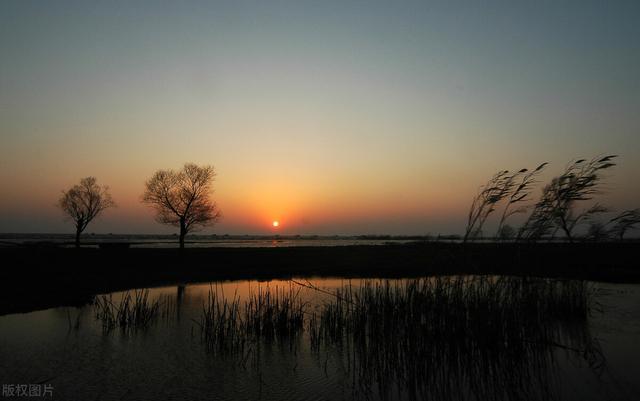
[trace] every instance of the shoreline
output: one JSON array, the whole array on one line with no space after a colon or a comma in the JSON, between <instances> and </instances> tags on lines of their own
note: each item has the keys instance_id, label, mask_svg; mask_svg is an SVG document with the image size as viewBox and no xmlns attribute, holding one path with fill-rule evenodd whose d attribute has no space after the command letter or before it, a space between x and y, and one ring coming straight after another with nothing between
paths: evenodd
<instances>
[{"instance_id":1,"label":"shoreline","mask_svg":"<svg viewBox=\"0 0 640 401\"><path fill-rule=\"evenodd\" d=\"M139 288L218 281L252 279L259 280L322 277L367 278L403 278L437 275L475 274L482 275L512 275L627 283L640 283L640 267L637 243L549 243L527 244L501 243L440 243L427 242L389 245L352 245L340 246L253 248L187 248L183 250L172 248L115 248L111 249L81 248L32 247L0 248L0 260L4 261L0 273L0 315L33 311L59 306L77 306L87 303L97 294Z\"/></svg>"}]
</instances>

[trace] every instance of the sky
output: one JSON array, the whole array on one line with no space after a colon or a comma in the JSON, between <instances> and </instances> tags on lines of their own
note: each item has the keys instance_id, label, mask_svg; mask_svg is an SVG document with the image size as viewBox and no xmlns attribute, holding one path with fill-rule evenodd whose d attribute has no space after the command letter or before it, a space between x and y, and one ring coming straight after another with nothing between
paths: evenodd
<instances>
[{"instance_id":1,"label":"sky","mask_svg":"<svg viewBox=\"0 0 640 401\"><path fill-rule=\"evenodd\" d=\"M281 234L430 234L463 232L470 203L479 186L499 169L513 170L549 162L544 181L559 173L571 159L619 153L619 165L610 174L601 201L617 211L640 206L640 1L595 1L291 1L6 1L0 2L0 232L73 232L73 227L55 206L62 190L91 175L107 186L118 205L87 227L87 233L172 233L176 229L155 223L152 210L140 203L145 181L158 169L179 168L186 162L213 165L217 172L214 197L223 213L223 219L204 233L273 234L272 220L279 220Z\"/></svg>"}]
</instances>

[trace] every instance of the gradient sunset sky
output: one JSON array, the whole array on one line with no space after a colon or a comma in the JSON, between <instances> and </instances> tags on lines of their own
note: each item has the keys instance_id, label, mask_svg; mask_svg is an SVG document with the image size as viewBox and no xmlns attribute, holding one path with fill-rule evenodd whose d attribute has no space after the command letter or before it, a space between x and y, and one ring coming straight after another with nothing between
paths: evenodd
<instances>
[{"instance_id":1,"label":"gradient sunset sky","mask_svg":"<svg viewBox=\"0 0 640 401\"><path fill-rule=\"evenodd\" d=\"M88 233L168 233L176 230L156 224L151 210L139 202L145 181L158 168L179 168L185 161L216 166L215 196L224 216L219 224L204 233L271 233L271 221L280 220L282 234L392 234L461 233L474 191L496 170L529 167L551 162L544 179L560 172L570 159L618 153L620 166L612 170L602 202L616 209L640 207L640 1L502 1L498 2L360 1L235 1L224 2L58 1L0 1L0 232L73 232L54 205L62 190L91 174L110 187L117 206L87 228Z\"/></svg>"}]
</instances>

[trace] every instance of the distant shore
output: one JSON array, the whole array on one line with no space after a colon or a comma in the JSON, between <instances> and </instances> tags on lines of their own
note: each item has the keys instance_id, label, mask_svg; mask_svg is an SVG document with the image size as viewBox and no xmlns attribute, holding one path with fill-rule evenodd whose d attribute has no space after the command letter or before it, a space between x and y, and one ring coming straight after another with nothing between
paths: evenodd
<instances>
[{"instance_id":1,"label":"distant shore","mask_svg":"<svg viewBox=\"0 0 640 401\"><path fill-rule=\"evenodd\" d=\"M572 244L550 243L528 244L500 243L460 243L428 242L386 245L254 248L188 248L183 250L160 248L84 248L78 249L40 246L0 248L0 314L24 312L64 305L79 305L90 301L94 295L127 289L223 280L257 279L262 280L297 277L358 277L387 278L435 275L477 274L518 275L617 282L640 282L639 242L619 243L580 243Z\"/></svg>"},{"instance_id":2,"label":"distant shore","mask_svg":"<svg viewBox=\"0 0 640 401\"><path fill-rule=\"evenodd\" d=\"M265 235L254 235L248 234L240 235L194 234L187 237L186 242L190 248L227 247L265 247L318 246L357 245L378 245L433 241L460 242L461 237L457 235L440 235L436 236L428 235L281 235L277 234ZM82 236L82 247L98 247L104 244L127 244L131 247L140 248L178 248L178 236L170 234L87 234ZM37 247L75 247L73 234L47 233L0 233L0 247L14 246Z\"/></svg>"}]
</instances>

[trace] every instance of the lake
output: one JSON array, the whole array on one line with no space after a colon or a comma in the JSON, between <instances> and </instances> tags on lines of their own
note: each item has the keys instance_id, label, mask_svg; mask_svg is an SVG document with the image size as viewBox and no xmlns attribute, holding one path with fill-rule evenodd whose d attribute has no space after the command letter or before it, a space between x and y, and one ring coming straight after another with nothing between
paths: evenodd
<instances>
[{"instance_id":1,"label":"lake","mask_svg":"<svg viewBox=\"0 0 640 401\"><path fill-rule=\"evenodd\" d=\"M570 400L640 399L640 353L640 285L588 283L594 298L588 319L579 321L543 320L541 327L531 327L535 340L522 339L523 344L512 344L513 333L497 342L488 336L472 340L474 327L482 333L489 332L488 322L466 317L474 326L445 326L455 341L431 333L429 338L397 335L407 327L387 327L381 338L398 340L398 345L386 340L378 349L372 335L340 331L345 338L314 340L312 320L324 316L322 312L346 287L404 285L405 280L388 281L331 279L268 281L242 281L153 288L145 294L150 305L157 301L154 318L139 327L106 327L100 304L120 305L125 292L99 296L96 304L77 308L64 307L0 317L0 384L47 386L54 399L111 400L130 399L247 400L421 399L428 396L440 399L547 399ZM210 305L212 293L229 308L237 299L241 314L246 302L259 293L292 294L304 305L304 321L299 332L282 337L243 340L241 348L209 343L203 335L203 309ZM388 311L390 317L409 312L399 309ZM496 305L487 304L488 316Z\"/></svg>"},{"instance_id":2,"label":"lake","mask_svg":"<svg viewBox=\"0 0 640 401\"><path fill-rule=\"evenodd\" d=\"M297 247L372 245L402 244L415 241L434 240L451 241L451 239L432 237L401 237L379 236L301 236L273 235L269 236L235 235L195 235L187 236L186 246L190 248L212 248L222 247L226 248ZM110 244L125 243L134 248L179 248L178 235L151 235L93 234L84 234L82 238L82 247L97 247L103 244ZM75 246L73 236L69 234L0 234L0 246L14 246L18 245L71 247Z\"/></svg>"}]
</instances>

